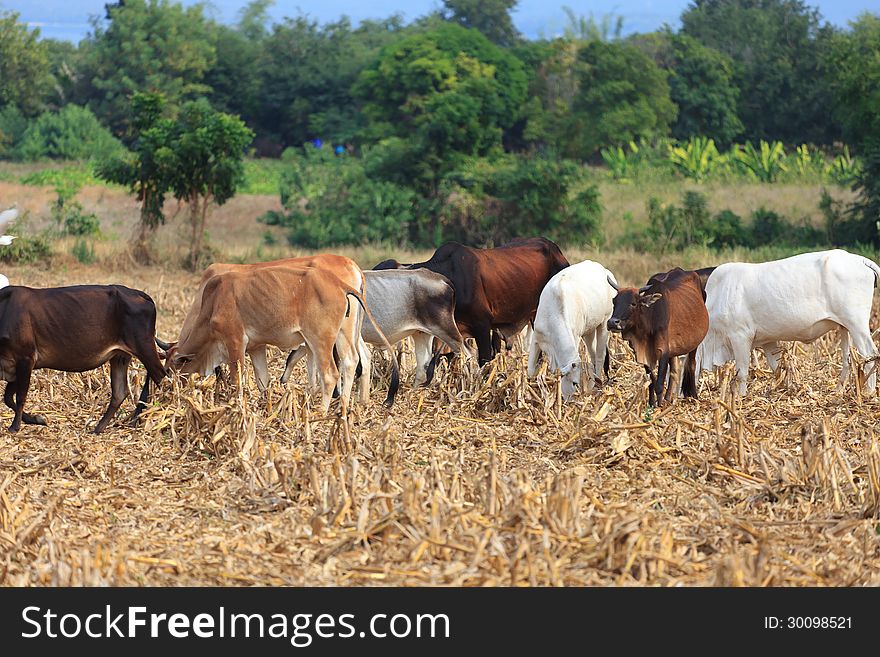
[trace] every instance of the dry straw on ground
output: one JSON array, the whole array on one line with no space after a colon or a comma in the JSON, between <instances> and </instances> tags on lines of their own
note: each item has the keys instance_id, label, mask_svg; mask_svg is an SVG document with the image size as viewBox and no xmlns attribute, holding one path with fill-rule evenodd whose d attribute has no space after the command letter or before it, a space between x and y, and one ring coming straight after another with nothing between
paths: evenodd
<instances>
[{"instance_id":1,"label":"dry straw on ground","mask_svg":"<svg viewBox=\"0 0 880 657\"><path fill-rule=\"evenodd\" d=\"M699 402L681 401L664 411L647 412L643 370L633 363L625 345L613 340L613 382L566 405L560 404L556 377L542 374L535 383L526 380L524 354L518 349L503 354L483 375L471 363L443 365L431 389L405 387L391 412L381 406L384 384L377 380L370 407L322 417L299 385L273 385L268 395L259 395L250 375L245 408L211 379L166 380L138 428L115 424L97 438L86 431L102 414L110 393L106 370L82 375L38 371L27 406L48 416L50 427L26 427L18 434L0 433L0 583L8 585L769 585L880 585L880 444L876 435L880 402L857 395L851 383L842 394L835 391L839 362L836 341L826 338L786 354L793 376L776 378L762 364L745 400L732 395L730 369L703 378ZM84 267L73 271L15 270L8 276L32 285L119 281L148 291L159 305L159 335L173 339L196 285L196 277L150 270L116 272ZM273 373L280 375L282 354L274 353Z\"/></svg>"}]
</instances>

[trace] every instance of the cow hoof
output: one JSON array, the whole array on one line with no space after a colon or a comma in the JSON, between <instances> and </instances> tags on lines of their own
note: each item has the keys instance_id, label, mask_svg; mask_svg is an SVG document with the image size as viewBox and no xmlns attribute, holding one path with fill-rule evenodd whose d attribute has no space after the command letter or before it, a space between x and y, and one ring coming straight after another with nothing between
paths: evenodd
<instances>
[{"instance_id":1,"label":"cow hoof","mask_svg":"<svg viewBox=\"0 0 880 657\"><path fill-rule=\"evenodd\" d=\"M24 423L34 425L47 426L48 424L46 419L44 415L38 414L24 414L22 420L23 418Z\"/></svg>"},{"instance_id":2,"label":"cow hoof","mask_svg":"<svg viewBox=\"0 0 880 657\"><path fill-rule=\"evenodd\" d=\"M9 433L17 433L20 429L20 425L14 423L8 428Z\"/></svg>"}]
</instances>

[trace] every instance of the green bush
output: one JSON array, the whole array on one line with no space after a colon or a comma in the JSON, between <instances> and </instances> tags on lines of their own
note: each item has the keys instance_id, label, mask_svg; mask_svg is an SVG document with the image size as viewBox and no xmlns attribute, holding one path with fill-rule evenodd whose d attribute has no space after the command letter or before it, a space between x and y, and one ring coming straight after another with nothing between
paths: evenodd
<instances>
[{"instance_id":1,"label":"green bush","mask_svg":"<svg viewBox=\"0 0 880 657\"><path fill-rule=\"evenodd\" d=\"M516 237L539 235L567 244L594 244L599 241L602 210L598 188L587 184L583 167L572 161L539 157L509 156L493 162L483 159L470 159L458 170L445 177L442 187L445 200L442 210L441 237L474 244L502 243Z\"/></svg>"},{"instance_id":2,"label":"green bush","mask_svg":"<svg viewBox=\"0 0 880 657\"><path fill-rule=\"evenodd\" d=\"M711 241L710 246L715 249L728 248L747 245L750 241L750 236L748 230L743 226L741 217L730 210L723 210L715 215L710 227Z\"/></svg>"},{"instance_id":3,"label":"green bush","mask_svg":"<svg viewBox=\"0 0 880 657\"><path fill-rule=\"evenodd\" d=\"M337 245L387 241L395 243L406 242L414 215L415 192L393 183L368 178L361 161L345 156L336 156L308 146L297 154L288 154L286 161L290 167L281 175L281 196L286 212L268 212L259 219L268 225L280 225L288 228L288 239L291 244L311 248L321 248Z\"/></svg>"},{"instance_id":4,"label":"green bush","mask_svg":"<svg viewBox=\"0 0 880 657\"><path fill-rule=\"evenodd\" d=\"M16 146L18 145L28 126L28 120L15 105L8 105L0 109L0 158L6 159L14 156Z\"/></svg>"},{"instance_id":5,"label":"green bush","mask_svg":"<svg viewBox=\"0 0 880 657\"><path fill-rule=\"evenodd\" d=\"M11 245L0 247L0 262L15 264L28 264L48 260L52 254L51 244L45 235L39 235L27 236L14 229L10 229L18 235Z\"/></svg>"},{"instance_id":6,"label":"green bush","mask_svg":"<svg viewBox=\"0 0 880 657\"><path fill-rule=\"evenodd\" d=\"M93 245L89 243L83 238L78 238L71 250L72 255L82 264L92 264L97 260Z\"/></svg>"},{"instance_id":7,"label":"green bush","mask_svg":"<svg viewBox=\"0 0 880 657\"><path fill-rule=\"evenodd\" d=\"M28 125L15 149L16 160L33 161L47 158L65 160L83 160L91 158L105 158L122 149L120 142L103 126L89 109L70 104L55 112L45 112Z\"/></svg>"}]
</instances>

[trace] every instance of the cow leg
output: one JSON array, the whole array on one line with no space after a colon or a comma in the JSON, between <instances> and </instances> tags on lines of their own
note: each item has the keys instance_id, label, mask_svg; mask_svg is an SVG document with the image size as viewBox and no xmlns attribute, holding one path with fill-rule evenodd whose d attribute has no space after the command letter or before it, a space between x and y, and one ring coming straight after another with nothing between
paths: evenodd
<instances>
[{"instance_id":1,"label":"cow leg","mask_svg":"<svg viewBox=\"0 0 880 657\"><path fill-rule=\"evenodd\" d=\"M28 415L28 419L40 418L42 416L32 416L23 412L24 405L29 388L31 375L33 367L32 362L28 360L21 360L16 363L15 388L15 402L14 407L15 415L12 423L9 428L10 433L19 431L22 421L25 420L25 415ZM45 418L43 422L34 422L34 424L45 424Z\"/></svg>"},{"instance_id":2,"label":"cow leg","mask_svg":"<svg viewBox=\"0 0 880 657\"><path fill-rule=\"evenodd\" d=\"M250 356L255 375L256 381L258 388L261 393L267 390L269 382L269 375L267 357L267 350L265 346L262 346L247 352Z\"/></svg>"},{"instance_id":3,"label":"cow leg","mask_svg":"<svg viewBox=\"0 0 880 657\"><path fill-rule=\"evenodd\" d=\"M14 411L16 410L15 398L15 394L17 386L16 381L7 383L4 395L4 401L8 407ZM46 426L47 422L46 418L40 414L30 414L26 412L22 412L22 421L27 424Z\"/></svg>"},{"instance_id":4,"label":"cow leg","mask_svg":"<svg viewBox=\"0 0 880 657\"><path fill-rule=\"evenodd\" d=\"M430 384L428 368L432 360L432 354L433 336L427 332L418 331L412 335L416 365L414 376L413 386L426 385ZM430 373L430 377L433 378L433 367Z\"/></svg>"},{"instance_id":5,"label":"cow leg","mask_svg":"<svg viewBox=\"0 0 880 657\"><path fill-rule=\"evenodd\" d=\"M128 368L132 358L130 354L122 354L111 357L110 362L111 399L106 411L94 429L95 434L101 433L105 429L130 393L127 376L128 372Z\"/></svg>"},{"instance_id":6,"label":"cow leg","mask_svg":"<svg viewBox=\"0 0 880 657\"><path fill-rule=\"evenodd\" d=\"M747 386L749 371L749 367L751 360L752 344L750 339L741 339L737 340L735 336L731 340L736 368L738 392L743 397L747 392Z\"/></svg>"},{"instance_id":7,"label":"cow leg","mask_svg":"<svg viewBox=\"0 0 880 657\"><path fill-rule=\"evenodd\" d=\"M493 356L501 351L501 347L502 335L499 330L491 330L491 344Z\"/></svg>"},{"instance_id":8,"label":"cow leg","mask_svg":"<svg viewBox=\"0 0 880 657\"><path fill-rule=\"evenodd\" d=\"M649 406L655 406L655 379L653 371L651 367L645 364L644 368L649 378Z\"/></svg>"},{"instance_id":9,"label":"cow leg","mask_svg":"<svg viewBox=\"0 0 880 657\"><path fill-rule=\"evenodd\" d=\"M144 385L134 409L126 421L132 426L134 426L141 412L147 407L149 399L150 380L150 376L146 375Z\"/></svg>"},{"instance_id":10,"label":"cow leg","mask_svg":"<svg viewBox=\"0 0 880 657\"><path fill-rule=\"evenodd\" d=\"M478 363L481 368L491 361L497 352L494 349L492 332L489 326L474 330L474 336L477 342L478 354Z\"/></svg>"},{"instance_id":11,"label":"cow leg","mask_svg":"<svg viewBox=\"0 0 880 657\"><path fill-rule=\"evenodd\" d=\"M332 399L332 395L337 383L339 376L338 370L332 356L333 344L335 340L335 336L330 336L326 344L319 344L309 345L313 358L315 369L317 373L321 378L322 412L327 414Z\"/></svg>"},{"instance_id":12,"label":"cow leg","mask_svg":"<svg viewBox=\"0 0 880 657\"><path fill-rule=\"evenodd\" d=\"M357 345L351 332L346 332L343 325L343 330L338 334L335 349L338 359L338 368L340 373L342 405L344 412L347 412L352 389L354 384L359 357Z\"/></svg>"},{"instance_id":13,"label":"cow leg","mask_svg":"<svg viewBox=\"0 0 880 657\"><path fill-rule=\"evenodd\" d=\"M284 372L280 380L281 384L286 384L296 363L304 357L309 355L309 348L305 345L303 345L294 351L290 352L287 358Z\"/></svg>"},{"instance_id":14,"label":"cow leg","mask_svg":"<svg viewBox=\"0 0 880 657\"><path fill-rule=\"evenodd\" d=\"M597 382L601 382L603 369L605 370L605 378L608 379L608 336L607 323L603 322L595 329L595 351L596 359L594 362L595 377Z\"/></svg>"},{"instance_id":15,"label":"cow leg","mask_svg":"<svg viewBox=\"0 0 880 657\"><path fill-rule=\"evenodd\" d=\"M877 349L873 342L870 332L867 328L860 330L854 327L846 327L849 332L850 338L859 354L865 359L869 359L878 355ZM878 361L874 361L865 366L865 373L870 372L867 381L867 386L864 392L868 395L874 395L876 388L877 376L875 368L878 366ZM848 350L844 355L844 358L849 358Z\"/></svg>"},{"instance_id":16,"label":"cow leg","mask_svg":"<svg viewBox=\"0 0 880 657\"><path fill-rule=\"evenodd\" d=\"M668 381L666 385L666 390L664 398L665 403L669 403L672 402L673 396L677 396L678 370L678 357L672 355L669 360L668 377Z\"/></svg>"},{"instance_id":17,"label":"cow leg","mask_svg":"<svg viewBox=\"0 0 880 657\"><path fill-rule=\"evenodd\" d=\"M592 390L596 384L601 382L599 374L598 365L597 344L596 346L597 331L593 330L587 332L583 337L586 347L587 354L590 361L587 371L587 391ZM575 345L579 345L579 338L574 338Z\"/></svg>"},{"instance_id":18,"label":"cow leg","mask_svg":"<svg viewBox=\"0 0 880 657\"><path fill-rule=\"evenodd\" d=\"M670 371L670 357L668 353L663 353L659 361L657 376L655 383L657 404L662 404L664 400L664 387L666 383L666 378Z\"/></svg>"},{"instance_id":19,"label":"cow leg","mask_svg":"<svg viewBox=\"0 0 880 657\"><path fill-rule=\"evenodd\" d=\"M530 336L530 340L528 346L528 359L527 374L530 379L534 379L537 373L538 366L543 352L542 352L539 341L537 337L537 332L533 330Z\"/></svg>"},{"instance_id":20,"label":"cow leg","mask_svg":"<svg viewBox=\"0 0 880 657\"><path fill-rule=\"evenodd\" d=\"M842 368L837 387L837 392L842 392L850 375L851 365L850 347L851 343L849 332L842 326L839 330L839 337L842 360Z\"/></svg>"},{"instance_id":21,"label":"cow leg","mask_svg":"<svg viewBox=\"0 0 880 657\"><path fill-rule=\"evenodd\" d=\"M682 395L686 397L698 398L696 375L696 358L697 348L687 355L682 378Z\"/></svg>"},{"instance_id":22,"label":"cow leg","mask_svg":"<svg viewBox=\"0 0 880 657\"><path fill-rule=\"evenodd\" d=\"M369 403L369 399L371 386L371 377L372 355L371 351L364 340L359 337L357 348L359 359L358 382L360 394L360 401L365 406Z\"/></svg>"}]
</instances>

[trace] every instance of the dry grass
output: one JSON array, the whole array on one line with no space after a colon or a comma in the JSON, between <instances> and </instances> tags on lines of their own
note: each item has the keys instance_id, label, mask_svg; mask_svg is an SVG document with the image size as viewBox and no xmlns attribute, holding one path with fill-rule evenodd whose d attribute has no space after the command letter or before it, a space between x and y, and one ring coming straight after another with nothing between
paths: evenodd
<instances>
[{"instance_id":1,"label":"dry grass","mask_svg":"<svg viewBox=\"0 0 880 657\"><path fill-rule=\"evenodd\" d=\"M834 391L840 361L834 342L824 339L788 354L796 367L791 388L765 370L758 371L747 399L731 398L731 370L703 378L700 401L683 401L654 414L646 412L644 375L621 343L614 341L614 381L600 390L562 407L553 375L526 382L524 354L517 350L502 355L483 376L470 363L442 367L431 389L403 388L394 410L383 410L380 380L369 408L356 406L346 421L335 412L322 418L300 387L274 385L261 397L251 379L245 407L226 401L228 390L215 391L214 378L166 381L137 429L114 424L100 437L85 432L102 414L109 396L108 373L68 374L37 372L27 408L44 413L52 424L0 435L0 583L8 585L747 585L880 585L880 446L876 434L880 401ZM160 335L173 338L195 287L197 277L151 269L69 267L65 270L17 269L3 272L15 281L38 285L115 281L147 290L158 303ZM279 376L282 356L276 352L272 371Z\"/></svg>"}]
</instances>

